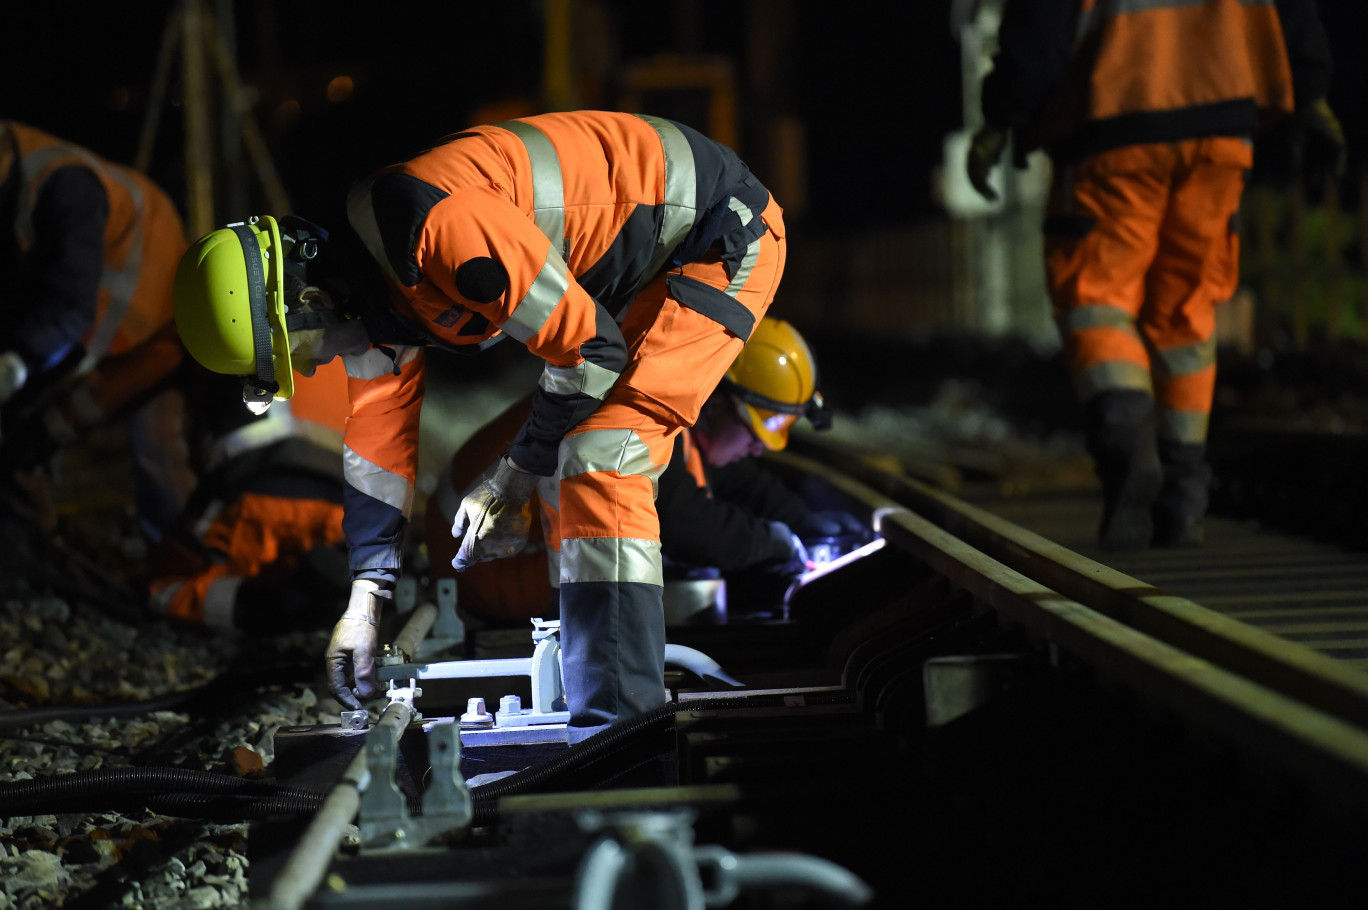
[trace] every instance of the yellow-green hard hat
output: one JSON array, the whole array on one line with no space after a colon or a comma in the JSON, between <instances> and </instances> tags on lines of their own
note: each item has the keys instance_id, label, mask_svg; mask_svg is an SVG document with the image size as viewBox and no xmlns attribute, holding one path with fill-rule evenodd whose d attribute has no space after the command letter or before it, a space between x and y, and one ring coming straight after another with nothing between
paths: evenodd
<instances>
[{"instance_id":1,"label":"yellow-green hard hat","mask_svg":"<svg viewBox=\"0 0 1368 910\"><path fill-rule=\"evenodd\" d=\"M282 401L292 397L294 386L285 312L284 271L285 252L279 225L273 217L261 216L214 231L194 242L181 259L175 276L173 308L175 323L187 351L199 363L213 372L246 377L245 399L267 404L272 396Z\"/></svg>"}]
</instances>

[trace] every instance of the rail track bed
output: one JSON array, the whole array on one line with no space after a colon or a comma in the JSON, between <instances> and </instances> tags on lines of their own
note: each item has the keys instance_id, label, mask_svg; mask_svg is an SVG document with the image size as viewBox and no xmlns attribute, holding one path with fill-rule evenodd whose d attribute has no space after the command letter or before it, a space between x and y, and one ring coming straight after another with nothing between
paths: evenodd
<instances>
[{"instance_id":1,"label":"rail track bed","mask_svg":"<svg viewBox=\"0 0 1368 910\"><path fill-rule=\"evenodd\" d=\"M715 906L798 908L863 903L884 907L1049 903L1055 906L1152 906L1182 897L1213 904L1319 904L1355 889L1368 792L1368 685L1352 635L1328 628L1357 583L1354 556L1313 543L1258 533L1245 521L1213 521L1207 548L1116 556L1091 550L1097 503L1088 496L964 501L898 471L888 460L806 438L770 464L815 505L845 508L876 528L885 545L790 592L740 586L729 593L727 621L674 625L669 641L708 655L741 684L728 687L690 670L672 670L670 706L570 748L550 726L521 744L453 734L468 691L425 683L422 698L401 692L360 731L334 727L281 729L258 804L249 797L201 801L206 817L248 819L249 895L260 906L548 907ZM1315 619L1282 587L1296 577L1342 588L1346 600L1317 602ZM527 656L506 630L478 630L466 657ZM0 790L0 807L19 805L12 791Z\"/></svg>"}]
</instances>

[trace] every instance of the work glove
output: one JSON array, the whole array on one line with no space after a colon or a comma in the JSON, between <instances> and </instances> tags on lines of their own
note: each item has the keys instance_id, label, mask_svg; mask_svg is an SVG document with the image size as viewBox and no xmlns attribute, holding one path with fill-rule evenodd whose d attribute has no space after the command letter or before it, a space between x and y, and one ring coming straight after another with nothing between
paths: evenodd
<instances>
[{"instance_id":1,"label":"work glove","mask_svg":"<svg viewBox=\"0 0 1368 910\"><path fill-rule=\"evenodd\" d=\"M1308 194L1314 200L1324 196L1327 183L1343 176L1346 166L1345 142L1340 123L1324 98L1300 108L1294 116L1294 153L1297 157Z\"/></svg>"},{"instance_id":2,"label":"work glove","mask_svg":"<svg viewBox=\"0 0 1368 910\"><path fill-rule=\"evenodd\" d=\"M795 527L800 538L804 540L847 536L863 539L869 536L869 531L855 516L840 510L821 510L808 513Z\"/></svg>"},{"instance_id":3,"label":"work glove","mask_svg":"<svg viewBox=\"0 0 1368 910\"><path fill-rule=\"evenodd\" d=\"M776 521L767 522L770 536L770 557L762 563L762 568L774 574L790 576L800 574L812 568L807 549L801 540L786 523Z\"/></svg>"},{"instance_id":4,"label":"work glove","mask_svg":"<svg viewBox=\"0 0 1368 910\"><path fill-rule=\"evenodd\" d=\"M985 125L978 129L972 138L966 161L966 169L970 182L980 195L991 202L998 200L998 193L989 183L989 175L1000 159L1007 144L1008 135L1006 131L989 125Z\"/></svg>"},{"instance_id":5,"label":"work glove","mask_svg":"<svg viewBox=\"0 0 1368 910\"><path fill-rule=\"evenodd\" d=\"M518 554L526 544L531 524L530 498L539 479L538 475L521 470L505 455L480 478L465 496L456 514L452 529L452 537L463 541L451 565L460 572L479 562Z\"/></svg>"},{"instance_id":6,"label":"work glove","mask_svg":"<svg viewBox=\"0 0 1368 910\"><path fill-rule=\"evenodd\" d=\"M330 690L336 699L351 711L361 709L361 700L376 694L375 657L378 647L378 626L383 605L392 595L373 579L357 579L352 582L347 609L336 624L327 650L326 669ZM349 665L356 685L354 691L348 684Z\"/></svg>"}]
</instances>

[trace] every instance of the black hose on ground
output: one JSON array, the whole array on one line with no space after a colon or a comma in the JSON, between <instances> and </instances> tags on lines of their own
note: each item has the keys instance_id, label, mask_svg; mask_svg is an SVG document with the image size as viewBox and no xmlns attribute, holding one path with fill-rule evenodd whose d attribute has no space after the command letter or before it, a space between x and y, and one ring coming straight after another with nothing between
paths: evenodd
<instances>
[{"instance_id":1,"label":"black hose on ground","mask_svg":"<svg viewBox=\"0 0 1368 910\"><path fill-rule=\"evenodd\" d=\"M226 774L175 767L126 766L0 783L0 818L77 811L96 811L118 807L151 808L164 814L185 817L244 820L289 814L312 814L318 810L327 794ZM712 710L754 703L753 699L721 697L680 704L672 702L620 722L544 762L472 790L475 827L496 821L498 801L507 797L547 789L555 781L613 759L630 748L633 740L646 733L666 728L679 710Z\"/></svg>"},{"instance_id":2,"label":"black hose on ground","mask_svg":"<svg viewBox=\"0 0 1368 910\"><path fill-rule=\"evenodd\" d=\"M93 811L113 803L124 804L129 800L145 805L170 793L210 796L231 796L242 801L261 799L280 799L301 800L303 804L316 797L321 805L321 793L227 774L174 767L127 766L56 775L48 777L0 783L0 818L71 811Z\"/></svg>"}]
</instances>

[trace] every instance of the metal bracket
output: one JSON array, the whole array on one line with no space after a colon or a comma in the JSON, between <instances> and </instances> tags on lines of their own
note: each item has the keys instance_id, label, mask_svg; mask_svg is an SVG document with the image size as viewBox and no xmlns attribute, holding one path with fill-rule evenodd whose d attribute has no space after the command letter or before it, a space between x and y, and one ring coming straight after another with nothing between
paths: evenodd
<instances>
[{"instance_id":1,"label":"metal bracket","mask_svg":"<svg viewBox=\"0 0 1368 910\"><path fill-rule=\"evenodd\" d=\"M426 663L410 663L377 667L377 678L392 681L408 678L411 687L421 680L518 676L527 675L531 680L532 708L524 709L516 696L505 696L500 701L501 709L495 716L497 726L516 727L569 722L569 713L566 709L559 637L560 621L532 619L535 648L531 658L511 658L480 660L455 660Z\"/></svg>"},{"instance_id":2,"label":"metal bracket","mask_svg":"<svg viewBox=\"0 0 1368 910\"><path fill-rule=\"evenodd\" d=\"M456 611L457 601L457 583L455 578L444 577L436 579L436 605L439 613L428 635L419 645L415 657L420 659L449 652L457 646L464 644L466 636L465 625Z\"/></svg>"},{"instance_id":3,"label":"metal bracket","mask_svg":"<svg viewBox=\"0 0 1368 910\"><path fill-rule=\"evenodd\" d=\"M430 725L426 736L431 777L423 795L421 815L413 816L408 811L406 800L396 783L397 743L384 736L368 737L366 745L369 780L361 795L358 818L363 849L370 851L401 850L419 848L448 833L465 828L473 818L473 803L469 788L459 772L461 748L459 726L451 721Z\"/></svg>"}]
</instances>

